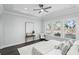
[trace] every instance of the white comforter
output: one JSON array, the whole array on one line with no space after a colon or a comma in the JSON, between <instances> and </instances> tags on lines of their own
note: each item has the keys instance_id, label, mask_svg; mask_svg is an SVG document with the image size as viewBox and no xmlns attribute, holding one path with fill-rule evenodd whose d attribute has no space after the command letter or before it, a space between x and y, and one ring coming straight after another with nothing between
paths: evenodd
<instances>
[{"instance_id":1,"label":"white comforter","mask_svg":"<svg viewBox=\"0 0 79 59\"><path fill-rule=\"evenodd\" d=\"M33 47L32 52L33 55L47 55L45 54L51 55L49 54L56 55L61 55L61 50L55 49L55 46L61 43L60 41L52 40L46 42L42 42L39 44L37 44Z\"/></svg>"}]
</instances>

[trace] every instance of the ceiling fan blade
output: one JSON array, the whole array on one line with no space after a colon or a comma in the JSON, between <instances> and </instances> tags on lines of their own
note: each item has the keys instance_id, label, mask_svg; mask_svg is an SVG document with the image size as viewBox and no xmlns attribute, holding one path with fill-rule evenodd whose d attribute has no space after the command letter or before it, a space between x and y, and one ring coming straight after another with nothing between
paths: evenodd
<instances>
[{"instance_id":1,"label":"ceiling fan blade","mask_svg":"<svg viewBox=\"0 0 79 59\"><path fill-rule=\"evenodd\" d=\"M38 12L41 13L41 11Z\"/></svg>"},{"instance_id":2,"label":"ceiling fan blade","mask_svg":"<svg viewBox=\"0 0 79 59\"><path fill-rule=\"evenodd\" d=\"M47 11L45 10L45 12L49 12Z\"/></svg>"},{"instance_id":3,"label":"ceiling fan blade","mask_svg":"<svg viewBox=\"0 0 79 59\"><path fill-rule=\"evenodd\" d=\"M32 9L35 11L42 10L40 9Z\"/></svg>"},{"instance_id":4,"label":"ceiling fan blade","mask_svg":"<svg viewBox=\"0 0 79 59\"><path fill-rule=\"evenodd\" d=\"M45 9L44 10L45 12L49 12Z\"/></svg>"},{"instance_id":5,"label":"ceiling fan blade","mask_svg":"<svg viewBox=\"0 0 79 59\"><path fill-rule=\"evenodd\" d=\"M50 6L43 9L49 9L53 7Z\"/></svg>"}]
</instances>

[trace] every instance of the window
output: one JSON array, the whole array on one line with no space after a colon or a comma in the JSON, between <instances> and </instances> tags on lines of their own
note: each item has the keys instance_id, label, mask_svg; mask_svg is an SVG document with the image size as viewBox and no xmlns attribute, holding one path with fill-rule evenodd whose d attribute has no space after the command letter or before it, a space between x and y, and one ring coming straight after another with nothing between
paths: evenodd
<instances>
[{"instance_id":1,"label":"window","mask_svg":"<svg viewBox=\"0 0 79 59\"><path fill-rule=\"evenodd\" d=\"M68 20L65 24L65 37L68 38L76 39L76 25L75 20Z\"/></svg>"}]
</instances>

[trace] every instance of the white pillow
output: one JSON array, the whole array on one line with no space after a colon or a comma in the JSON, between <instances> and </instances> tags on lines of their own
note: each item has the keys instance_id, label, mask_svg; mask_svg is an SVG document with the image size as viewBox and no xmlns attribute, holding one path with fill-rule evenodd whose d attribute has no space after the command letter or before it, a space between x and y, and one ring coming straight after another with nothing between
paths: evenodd
<instances>
[{"instance_id":1,"label":"white pillow","mask_svg":"<svg viewBox=\"0 0 79 59\"><path fill-rule=\"evenodd\" d=\"M79 40L76 40L73 45L69 50L67 54L68 55L79 55Z\"/></svg>"},{"instance_id":2,"label":"white pillow","mask_svg":"<svg viewBox=\"0 0 79 59\"><path fill-rule=\"evenodd\" d=\"M74 43L74 45L79 45L79 40L76 40Z\"/></svg>"},{"instance_id":3,"label":"white pillow","mask_svg":"<svg viewBox=\"0 0 79 59\"><path fill-rule=\"evenodd\" d=\"M63 55L66 55L68 51L72 45L73 44L69 41L64 41L62 42L58 45L55 46L55 49L60 49L61 50Z\"/></svg>"},{"instance_id":4,"label":"white pillow","mask_svg":"<svg viewBox=\"0 0 79 59\"><path fill-rule=\"evenodd\" d=\"M56 44L54 48L57 49L63 50L62 49L62 48L64 44L63 42L61 43L57 45Z\"/></svg>"},{"instance_id":5,"label":"white pillow","mask_svg":"<svg viewBox=\"0 0 79 59\"><path fill-rule=\"evenodd\" d=\"M60 46L60 50L61 50L63 55L67 55L66 54L72 45L73 44L69 41L64 41L60 44L59 48Z\"/></svg>"},{"instance_id":6,"label":"white pillow","mask_svg":"<svg viewBox=\"0 0 79 59\"><path fill-rule=\"evenodd\" d=\"M79 55L79 45L73 45L68 52L67 55Z\"/></svg>"}]
</instances>

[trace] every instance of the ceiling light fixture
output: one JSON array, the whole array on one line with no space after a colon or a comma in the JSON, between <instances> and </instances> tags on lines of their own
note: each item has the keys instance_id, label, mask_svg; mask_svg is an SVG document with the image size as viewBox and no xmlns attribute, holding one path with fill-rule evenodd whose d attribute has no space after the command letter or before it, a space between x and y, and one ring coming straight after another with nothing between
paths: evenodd
<instances>
[{"instance_id":1,"label":"ceiling light fixture","mask_svg":"<svg viewBox=\"0 0 79 59\"><path fill-rule=\"evenodd\" d=\"M26 10L27 10L27 8L23 8Z\"/></svg>"},{"instance_id":2,"label":"ceiling light fixture","mask_svg":"<svg viewBox=\"0 0 79 59\"><path fill-rule=\"evenodd\" d=\"M42 12L45 10L41 9Z\"/></svg>"},{"instance_id":3,"label":"ceiling light fixture","mask_svg":"<svg viewBox=\"0 0 79 59\"><path fill-rule=\"evenodd\" d=\"M37 9L32 9L35 11L40 11L37 13L40 13L44 11L44 12L48 12L47 9L53 8L51 6L45 7L44 8L44 4L39 4L37 5L41 8Z\"/></svg>"}]
</instances>

